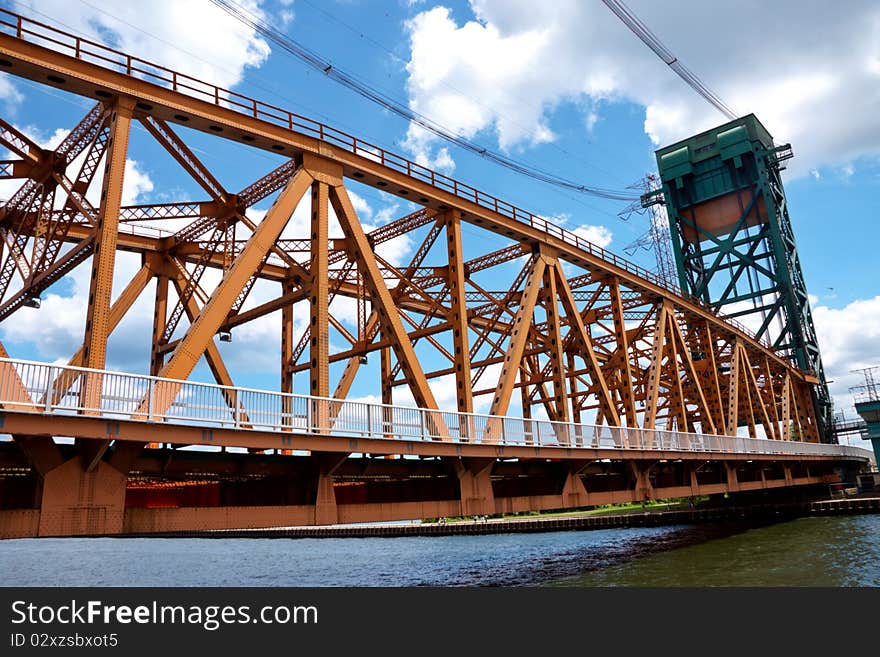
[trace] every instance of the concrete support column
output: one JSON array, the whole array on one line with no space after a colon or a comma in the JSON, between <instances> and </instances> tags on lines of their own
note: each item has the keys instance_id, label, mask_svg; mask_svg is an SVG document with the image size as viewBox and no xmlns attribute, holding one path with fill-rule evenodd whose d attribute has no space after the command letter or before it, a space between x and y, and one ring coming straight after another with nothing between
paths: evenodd
<instances>
[{"instance_id":1,"label":"concrete support column","mask_svg":"<svg viewBox=\"0 0 880 657\"><path fill-rule=\"evenodd\" d=\"M127 476L107 463L100 460L93 469L87 470L87 465L77 456L44 473L43 488L38 536L100 535L121 533L123 528L125 493Z\"/></svg>"},{"instance_id":2,"label":"concrete support column","mask_svg":"<svg viewBox=\"0 0 880 657\"><path fill-rule=\"evenodd\" d=\"M585 464L570 466L567 471L562 493L563 503L566 508L582 507L589 505L589 494L585 487L579 474Z\"/></svg>"},{"instance_id":3,"label":"concrete support column","mask_svg":"<svg viewBox=\"0 0 880 657\"><path fill-rule=\"evenodd\" d=\"M349 454L343 453L313 453L316 473L316 488L314 525L329 525L338 523L338 512L333 484L333 472L348 458Z\"/></svg>"},{"instance_id":4,"label":"concrete support column","mask_svg":"<svg viewBox=\"0 0 880 657\"><path fill-rule=\"evenodd\" d=\"M739 486L735 463L725 462L725 466L727 479L727 484L729 492L734 492L739 490Z\"/></svg>"},{"instance_id":5,"label":"concrete support column","mask_svg":"<svg viewBox=\"0 0 880 657\"><path fill-rule=\"evenodd\" d=\"M635 485L634 492L636 501L641 501L649 499L653 497L653 489L649 475L651 469L655 463L643 463L635 461L630 461L631 472L635 480Z\"/></svg>"},{"instance_id":6,"label":"concrete support column","mask_svg":"<svg viewBox=\"0 0 880 657\"><path fill-rule=\"evenodd\" d=\"M459 480L462 516L483 515L491 515L495 513L495 503L490 476L495 460L490 458L462 458L455 461L455 470Z\"/></svg>"},{"instance_id":7,"label":"concrete support column","mask_svg":"<svg viewBox=\"0 0 880 657\"><path fill-rule=\"evenodd\" d=\"M699 483L697 475L697 469L694 464L690 464L686 467L688 467L690 479L691 495L695 496L699 495Z\"/></svg>"}]
</instances>

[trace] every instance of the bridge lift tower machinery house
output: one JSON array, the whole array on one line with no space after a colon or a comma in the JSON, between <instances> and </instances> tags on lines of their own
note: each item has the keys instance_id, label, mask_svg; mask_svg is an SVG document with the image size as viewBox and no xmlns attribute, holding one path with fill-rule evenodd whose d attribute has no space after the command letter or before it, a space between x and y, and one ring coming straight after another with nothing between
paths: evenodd
<instances>
[{"instance_id":1,"label":"bridge lift tower machinery house","mask_svg":"<svg viewBox=\"0 0 880 657\"><path fill-rule=\"evenodd\" d=\"M821 442L836 442L832 432L832 403L823 369L807 291L797 251L781 177L782 163L793 156L790 144L776 146L770 134L752 113L661 149L656 153L662 188L642 196L644 206L666 202L679 284L684 294L692 296L727 318L738 318L755 331L757 338L805 372L811 385L811 395Z\"/></svg>"}]
</instances>

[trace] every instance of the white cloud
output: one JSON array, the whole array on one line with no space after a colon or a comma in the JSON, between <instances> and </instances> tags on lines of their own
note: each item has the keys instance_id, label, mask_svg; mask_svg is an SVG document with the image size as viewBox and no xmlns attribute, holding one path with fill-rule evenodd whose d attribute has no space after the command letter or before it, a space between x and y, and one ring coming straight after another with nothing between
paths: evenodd
<instances>
[{"instance_id":1,"label":"white cloud","mask_svg":"<svg viewBox=\"0 0 880 657\"><path fill-rule=\"evenodd\" d=\"M543 120L543 108L530 103L523 106L519 116L498 112L511 102L510 95L521 91L521 71L528 69L534 58L548 46L546 30L526 30L513 35L503 35L494 25L474 22L458 27L446 7L436 7L419 14L406 24L410 34L411 59L407 66L410 107L415 111L436 119L447 129L469 139L490 125L494 125L500 145L504 150L519 142L541 143L552 139L552 133ZM429 155L433 135L415 125L411 125L404 146L413 153L419 163L452 171L453 163L448 151L442 148L434 155Z\"/></svg>"},{"instance_id":2,"label":"white cloud","mask_svg":"<svg viewBox=\"0 0 880 657\"><path fill-rule=\"evenodd\" d=\"M880 295L872 298L854 301L842 308L833 309L822 305L813 307L813 314L826 376L831 382L829 387L835 402L835 413L842 413L847 417L856 417L849 388L865 383L863 378L853 370L880 364ZM870 449L870 444L850 439L853 443Z\"/></svg>"},{"instance_id":3,"label":"white cloud","mask_svg":"<svg viewBox=\"0 0 880 657\"><path fill-rule=\"evenodd\" d=\"M830 378L836 379L848 373L850 369L880 364L880 295L870 299L856 300L842 308L836 309L821 305L813 307L813 313L824 365Z\"/></svg>"},{"instance_id":4,"label":"white cloud","mask_svg":"<svg viewBox=\"0 0 880 657\"><path fill-rule=\"evenodd\" d=\"M153 191L154 187L153 182L148 174L140 169L140 165L137 161L130 159L126 159L123 181L122 200L122 205L131 205L136 203L138 198Z\"/></svg>"},{"instance_id":5,"label":"white cloud","mask_svg":"<svg viewBox=\"0 0 880 657\"><path fill-rule=\"evenodd\" d=\"M11 76L5 73L0 73L0 98L6 105L9 110L14 111L24 99L23 95L18 91L13 82Z\"/></svg>"},{"instance_id":6,"label":"white cloud","mask_svg":"<svg viewBox=\"0 0 880 657\"><path fill-rule=\"evenodd\" d=\"M629 101L646 107L645 132L658 144L667 144L722 122L724 117L701 99L627 29L602 3L564 0L539 4L529 0L470 0L476 19L460 24L444 6L423 11L408 22L412 54L408 65L410 105L460 134L470 137L491 130L502 149L553 139L548 113L560 103L573 102L584 112L587 128L603 102ZM797 155L788 172L801 176L822 164L837 165L880 152L880 133L875 129L880 103L880 5L869 0L850 1L845 12L828 3L813 2L744 0L735 6L736 25L749 25L746 41L741 30L720 28L716 4L687 0L671 6L634 0L628 4L669 48L729 104L742 114L754 111L779 142L791 141ZM411 147L430 159L431 140L410 131Z\"/></svg>"},{"instance_id":7,"label":"white cloud","mask_svg":"<svg viewBox=\"0 0 880 657\"><path fill-rule=\"evenodd\" d=\"M18 10L41 21L54 23L61 29L78 33L128 53L220 86L230 87L241 81L246 67L258 67L264 63L270 52L269 45L251 28L241 23L207 0L191 0L184 2L173 0L154 0L149 2L99 3L64 0L22 0L14 3ZM239 4L252 14L265 17L260 0L240 0Z\"/></svg>"},{"instance_id":8,"label":"white cloud","mask_svg":"<svg viewBox=\"0 0 880 657\"><path fill-rule=\"evenodd\" d=\"M607 227L600 225L591 225L585 224L572 230L573 233L602 248L606 248L612 241L612 233Z\"/></svg>"},{"instance_id":9,"label":"white cloud","mask_svg":"<svg viewBox=\"0 0 880 657\"><path fill-rule=\"evenodd\" d=\"M402 147L411 153L416 164L441 173L451 175L455 169L455 163L449 152L448 148L443 147L433 150L433 144L437 138L432 134L417 124L410 124Z\"/></svg>"},{"instance_id":10,"label":"white cloud","mask_svg":"<svg viewBox=\"0 0 880 657\"><path fill-rule=\"evenodd\" d=\"M597 112L590 110L586 115L584 121L586 129L589 134L592 134L596 125L599 120L599 116Z\"/></svg>"}]
</instances>

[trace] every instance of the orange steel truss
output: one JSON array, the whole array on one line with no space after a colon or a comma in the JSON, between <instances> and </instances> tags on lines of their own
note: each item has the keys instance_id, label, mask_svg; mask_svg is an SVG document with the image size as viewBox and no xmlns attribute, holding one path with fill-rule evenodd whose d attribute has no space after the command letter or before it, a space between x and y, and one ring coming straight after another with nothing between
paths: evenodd
<instances>
[{"instance_id":1,"label":"orange steel truss","mask_svg":"<svg viewBox=\"0 0 880 657\"><path fill-rule=\"evenodd\" d=\"M204 355L217 384L233 385L214 337L280 309L281 352L280 391L291 392L294 374L308 371L310 395L347 398L364 360L376 354L382 379L371 384L390 403L392 388L405 385L420 408L439 409L430 382L444 376L454 379L456 410L472 413L476 399L488 394L491 415L507 415L516 393L527 419L542 409L551 420L732 435L745 426L751 437L819 442L806 376L739 325L726 321L649 273L528 212L332 128L4 11L0 15L0 65L4 71L95 100L95 104L55 150L42 149L8 122L0 120L0 142L14 157L0 163L0 178L21 180L20 188L0 209L0 321L13 321L20 307L88 260L92 273L82 346L69 364L102 369L108 338L150 282L156 279L150 374L184 381ZM120 201L131 124L139 123L205 193L204 198L126 207ZM229 191L186 144L182 127L277 155L278 166L238 192ZM376 229L365 230L346 188L351 180L417 204L420 209ZM143 266L111 304L116 252L140 253ZM507 246L471 259L464 258L462 226L492 234ZM86 472L108 467L110 439L81 438L77 445ZM418 245L408 263L395 264L382 257L380 245L403 235ZM310 203L310 234L281 236L299 203ZM353 299L360 317L355 332L333 316L334 300ZM246 309L244 304L257 280L277 284L278 297ZM185 220L187 225L168 235L141 227L142 221ZM461 465L464 479L479 481L488 463L473 459ZM34 459L51 448L35 437L15 436ZM304 334L294 334L293 308L298 303L310 308ZM248 209L274 196L273 204L258 223L247 216ZM138 442L124 458L114 453L114 464L133 462L142 448ZM337 217L345 238L328 235L329 213ZM99 206L91 205L85 192L93 182L101 188ZM340 463L331 458L321 462L321 476L330 476ZM84 396L101 395L100 379L81 391ZM220 283L206 288L208 270L221 271ZM330 331L341 334L346 346L335 350ZM156 441L177 442L171 426ZM345 364L339 377L330 377L333 363ZM40 466L49 472L59 457ZM500 428L489 423L487 437Z\"/></svg>"}]
</instances>

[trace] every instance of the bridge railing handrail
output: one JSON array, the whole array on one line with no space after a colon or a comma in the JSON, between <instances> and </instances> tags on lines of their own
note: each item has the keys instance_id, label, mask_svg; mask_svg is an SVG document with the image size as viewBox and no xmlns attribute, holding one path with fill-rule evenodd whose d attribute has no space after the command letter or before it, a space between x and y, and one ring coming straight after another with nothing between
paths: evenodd
<instances>
[{"instance_id":1,"label":"bridge railing handrail","mask_svg":"<svg viewBox=\"0 0 880 657\"><path fill-rule=\"evenodd\" d=\"M422 181L496 213L526 224L642 279L682 297L684 293L676 283L633 263L546 219L471 186L333 127L273 105L198 79L188 75L20 15L0 7L0 31L13 34L16 38L54 49L79 59L153 83L163 83L173 90L239 113L274 124L336 146ZM719 315L722 320L764 345L769 346L768 336L757 337L755 332L737 320ZM700 298L688 296L690 302L711 310Z\"/></svg>"},{"instance_id":2,"label":"bridge railing handrail","mask_svg":"<svg viewBox=\"0 0 880 657\"><path fill-rule=\"evenodd\" d=\"M456 443L589 449L635 450L796 455L835 455L867 459L870 452L855 447L625 427L614 427L472 413L435 410L351 400L341 400L165 378L0 357L0 409L58 415L85 414L107 418L171 424L180 423L237 429L341 436L374 439L424 441L451 441Z\"/></svg>"}]
</instances>

